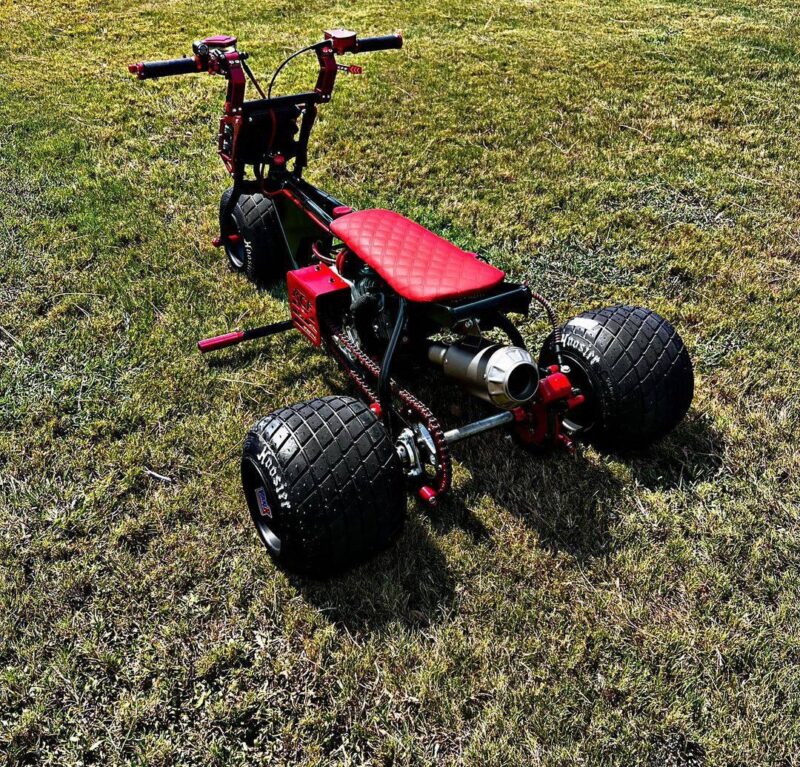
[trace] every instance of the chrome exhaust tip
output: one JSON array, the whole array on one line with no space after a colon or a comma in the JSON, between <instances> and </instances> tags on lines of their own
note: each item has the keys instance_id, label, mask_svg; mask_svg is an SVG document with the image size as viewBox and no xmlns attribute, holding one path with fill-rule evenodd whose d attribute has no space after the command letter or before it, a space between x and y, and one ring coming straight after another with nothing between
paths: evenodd
<instances>
[{"instance_id":1,"label":"chrome exhaust tip","mask_svg":"<svg viewBox=\"0 0 800 767\"><path fill-rule=\"evenodd\" d=\"M509 410L524 404L534 398L539 382L539 372L529 353L520 347L493 344L480 347L470 346L461 342L449 345L433 341L428 348L428 360L442 367L444 374L461 382L474 394L501 408Z\"/></svg>"}]
</instances>

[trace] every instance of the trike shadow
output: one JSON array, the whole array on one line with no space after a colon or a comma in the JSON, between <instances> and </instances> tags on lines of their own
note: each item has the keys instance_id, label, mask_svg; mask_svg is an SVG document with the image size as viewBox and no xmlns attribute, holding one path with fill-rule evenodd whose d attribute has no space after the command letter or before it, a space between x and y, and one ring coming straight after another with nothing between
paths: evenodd
<instances>
[{"instance_id":1,"label":"trike shadow","mask_svg":"<svg viewBox=\"0 0 800 767\"><path fill-rule=\"evenodd\" d=\"M492 432L458 444L453 449L454 460L469 473L435 511L410 510L405 531L398 543L376 559L328 582L295 581L300 592L335 624L356 636L372 632L393 621L418 630L446 619L454 598L455 584L444 557L420 516L425 513L436 535L456 527L468 533L477 545L492 547L492 533L473 510L489 503L509 511L535 530L542 548L567 554L582 562L611 555L615 544L614 527L619 514L630 509L628 494L635 493L638 487L669 492L715 476L723 464L724 442L707 418L692 410L671 435L643 452L611 455L583 446L571 455L561 449L534 455L516 445L507 432ZM444 416L444 428L486 415L479 403L469 402L456 417ZM448 406L431 398L439 413L446 414ZM342 390L337 381L330 380L331 392Z\"/></svg>"},{"instance_id":2,"label":"trike shadow","mask_svg":"<svg viewBox=\"0 0 800 767\"><path fill-rule=\"evenodd\" d=\"M632 453L620 456L627 466L637 483L651 490L670 490L691 486L701 481L709 480L720 473L724 465L725 449L725 438L713 425L709 417L692 410L672 434L641 453Z\"/></svg>"},{"instance_id":3,"label":"trike shadow","mask_svg":"<svg viewBox=\"0 0 800 767\"><path fill-rule=\"evenodd\" d=\"M443 555L430 536L418 515L412 509L407 518L405 529L399 540L385 552L368 562L329 580L321 581L302 578L292 578L293 584L305 598L338 627L355 637L371 633L392 622L399 622L412 629L422 629L439 622L446 617L454 596L454 584Z\"/></svg>"},{"instance_id":4,"label":"trike shadow","mask_svg":"<svg viewBox=\"0 0 800 767\"><path fill-rule=\"evenodd\" d=\"M275 366L276 360L281 360L277 376L279 382L294 382L300 377L305 378L324 377L328 376L331 363L324 353L309 353L310 345L295 330L272 337L257 339L229 349L215 351L207 356L207 365L212 369L233 371L248 368L260 362L268 366ZM298 370L296 366L286 366L285 360L302 355L302 371Z\"/></svg>"},{"instance_id":5,"label":"trike shadow","mask_svg":"<svg viewBox=\"0 0 800 767\"><path fill-rule=\"evenodd\" d=\"M660 442L640 452L611 454L581 445L573 455L560 449L539 453L530 453L516 444L507 432L494 431L453 446L453 456L470 474L430 517L435 530L445 530L457 526L468 531L477 539L492 537L471 509L481 505L482 499L506 509L537 531L541 546L567 553L579 560L607 556L613 549L613 526L618 515L628 501L626 495L636 491L637 486L667 492L711 478L718 473L723 463L724 441L707 418L692 410L675 431ZM459 415L457 422L479 418L486 413L480 404L469 403ZM443 403L436 403L442 413Z\"/></svg>"}]
</instances>

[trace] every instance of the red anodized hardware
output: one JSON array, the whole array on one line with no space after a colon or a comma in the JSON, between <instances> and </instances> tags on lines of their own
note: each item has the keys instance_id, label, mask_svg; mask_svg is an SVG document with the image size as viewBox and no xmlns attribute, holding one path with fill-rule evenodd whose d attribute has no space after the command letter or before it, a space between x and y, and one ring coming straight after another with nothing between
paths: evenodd
<instances>
[{"instance_id":1,"label":"red anodized hardware","mask_svg":"<svg viewBox=\"0 0 800 767\"><path fill-rule=\"evenodd\" d=\"M233 244L238 244L241 240L241 236L237 234L230 234L225 238L218 236L212 239L212 245L215 247L222 247L226 238L228 243Z\"/></svg>"},{"instance_id":2,"label":"red anodized hardware","mask_svg":"<svg viewBox=\"0 0 800 767\"><path fill-rule=\"evenodd\" d=\"M572 397L567 400L567 407L571 410L585 403L586 399L582 392Z\"/></svg>"},{"instance_id":3,"label":"red anodized hardware","mask_svg":"<svg viewBox=\"0 0 800 767\"><path fill-rule=\"evenodd\" d=\"M209 47L216 48L226 48L235 46L237 42L237 38L234 36L220 34L208 37L203 39L202 42Z\"/></svg>"},{"instance_id":4,"label":"red anodized hardware","mask_svg":"<svg viewBox=\"0 0 800 767\"><path fill-rule=\"evenodd\" d=\"M572 395L572 386L566 375L560 372L551 372L549 375L541 379L539 385L539 392L542 404L549 404L560 399L569 399Z\"/></svg>"},{"instance_id":5,"label":"red anodized hardware","mask_svg":"<svg viewBox=\"0 0 800 767\"><path fill-rule=\"evenodd\" d=\"M324 31L324 38L331 41L333 48L337 54L342 54L355 48L357 43L357 32L345 29L334 29Z\"/></svg>"},{"instance_id":6,"label":"red anodized hardware","mask_svg":"<svg viewBox=\"0 0 800 767\"><path fill-rule=\"evenodd\" d=\"M550 419L549 412L552 407L559 408L559 403L563 403L569 409L577 407L585 402L585 397L582 393L574 394L572 385L568 378L556 364L548 368L549 374L540 380L536 400L529 407L518 407L512 411L516 422L515 427L518 438L526 445L541 445L553 440L571 452L575 450L574 442L562 431L561 418Z\"/></svg>"},{"instance_id":7,"label":"red anodized hardware","mask_svg":"<svg viewBox=\"0 0 800 767\"><path fill-rule=\"evenodd\" d=\"M418 489L417 494L421 501L428 506L433 507L438 506L438 495L434 489L427 485L423 485Z\"/></svg>"},{"instance_id":8,"label":"red anodized hardware","mask_svg":"<svg viewBox=\"0 0 800 767\"><path fill-rule=\"evenodd\" d=\"M568 452L572 453L576 453L576 447L574 442L568 435L563 432L559 430L557 433L555 438L559 444L561 444Z\"/></svg>"}]
</instances>

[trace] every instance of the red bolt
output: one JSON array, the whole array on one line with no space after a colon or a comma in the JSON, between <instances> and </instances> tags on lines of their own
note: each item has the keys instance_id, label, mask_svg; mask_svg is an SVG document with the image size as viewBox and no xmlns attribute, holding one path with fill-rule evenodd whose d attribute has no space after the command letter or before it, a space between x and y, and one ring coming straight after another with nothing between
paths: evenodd
<instances>
[{"instance_id":1,"label":"red bolt","mask_svg":"<svg viewBox=\"0 0 800 767\"><path fill-rule=\"evenodd\" d=\"M572 397L567 400L567 405L569 409L573 409L585 403L585 396L581 393L580 393Z\"/></svg>"},{"instance_id":2,"label":"red bolt","mask_svg":"<svg viewBox=\"0 0 800 767\"><path fill-rule=\"evenodd\" d=\"M438 496L435 490L428 486L421 486L417 493L421 501L429 507L434 508L438 505Z\"/></svg>"}]
</instances>

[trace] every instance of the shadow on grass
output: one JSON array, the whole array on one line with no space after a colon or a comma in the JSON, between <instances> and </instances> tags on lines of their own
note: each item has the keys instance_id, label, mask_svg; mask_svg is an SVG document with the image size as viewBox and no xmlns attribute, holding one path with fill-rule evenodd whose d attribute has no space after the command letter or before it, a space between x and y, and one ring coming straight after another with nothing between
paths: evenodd
<instances>
[{"instance_id":1,"label":"shadow on grass","mask_svg":"<svg viewBox=\"0 0 800 767\"><path fill-rule=\"evenodd\" d=\"M279 364L284 370L283 361L286 355L304 354L302 364L304 376L311 377L322 373L330 363L324 355L310 353L311 349L307 340L293 330L273 336L251 340L225 350L212 351L206 358L209 368L238 370L261 359L266 359L268 363ZM286 370L280 379L289 381L297 377L296 371Z\"/></svg>"},{"instance_id":2,"label":"shadow on grass","mask_svg":"<svg viewBox=\"0 0 800 767\"><path fill-rule=\"evenodd\" d=\"M542 547L567 552L580 561L608 554L610 546L610 520L622 491L621 483L605 468L589 461L579 452L575 455L559 452L531 454L517 446L509 436L496 434L484 438L481 445L477 442L461 445L454 449L454 457L471 471L471 478L452 495L444 505L453 508L438 524L446 525L450 520L468 528L474 528L476 522L468 504L476 505L484 495L535 529Z\"/></svg>"},{"instance_id":3,"label":"shadow on grass","mask_svg":"<svg viewBox=\"0 0 800 767\"><path fill-rule=\"evenodd\" d=\"M444 556L431 538L418 516L412 511L408 516L404 532L398 542L376 558L331 580L317 581L293 577L292 582L305 598L338 627L355 636L372 633L392 622L401 622L410 628L421 629L439 622L445 617L453 600L454 584Z\"/></svg>"},{"instance_id":4,"label":"shadow on grass","mask_svg":"<svg viewBox=\"0 0 800 767\"><path fill-rule=\"evenodd\" d=\"M543 546L566 552L580 560L607 555L611 549L611 527L621 500L633 489L615 474L605 457L590 454L580 445L574 456L560 450L532 455L514 443L510 436L495 433L454 447L454 456L471 471L471 479L447 500L448 511L440 516L436 525L458 524L472 530L478 522L467 505L467 500L486 495L535 528ZM630 470L635 483L652 490L670 491L712 478L722 465L724 445L721 437L703 416L691 412L672 434L657 444L641 452L610 456Z\"/></svg>"},{"instance_id":5,"label":"shadow on grass","mask_svg":"<svg viewBox=\"0 0 800 767\"><path fill-rule=\"evenodd\" d=\"M610 554L613 546L612 527L621 501L633 488L616 475L606 459L581 448L573 456L561 451L530 455L505 434L494 432L454 446L454 458L470 471L471 477L444 500L440 507L428 517L435 533L444 533L455 527L467 532L477 544L492 546L492 534L472 510L487 501L507 509L535 530L543 548L568 554L583 562ZM454 598L454 583L445 558L419 517L422 512L411 508L402 539L381 556L328 582L292 579L297 589L338 627L357 637L378 631L387 624L399 621L415 631L445 620ZM635 482L652 489L670 490L710 477L721 466L723 445L719 436L703 417L692 412L669 438L640 454L613 457L630 469ZM478 417L481 413L469 412L468 418Z\"/></svg>"},{"instance_id":6,"label":"shadow on grass","mask_svg":"<svg viewBox=\"0 0 800 767\"><path fill-rule=\"evenodd\" d=\"M637 482L648 489L666 491L687 486L713 478L723 466L725 446L722 434L714 428L706 416L691 410L682 423L662 441L641 452L620 456L630 469Z\"/></svg>"}]
</instances>

